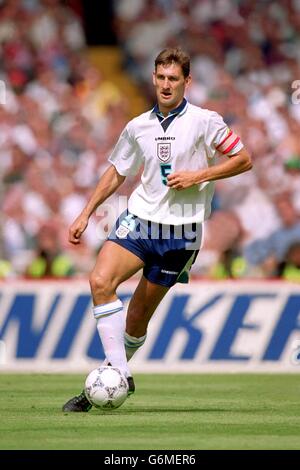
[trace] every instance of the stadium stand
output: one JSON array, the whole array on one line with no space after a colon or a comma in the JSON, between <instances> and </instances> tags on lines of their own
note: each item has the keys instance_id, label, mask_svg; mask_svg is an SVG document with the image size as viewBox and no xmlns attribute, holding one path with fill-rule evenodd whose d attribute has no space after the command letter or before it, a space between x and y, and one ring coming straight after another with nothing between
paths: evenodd
<instances>
[{"instance_id":1,"label":"stadium stand","mask_svg":"<svg viewBox=\"0 0 300 470\"><path fill-rule=\"evenodd\" d=\"M136 82L143 85L148 92L149 100L154 99L150 80L153 61L156 51L166 46L180 45L191 53L193 82L188 97L192 103L217 111L224 116L225 120L240 136L252 155L255 168L250 172L231 179L217 182L213 216L206 224L206 234L204 246L193 269L194 273L220 278L227 277L286 277L288 272L293 272L299 280L299 266L296 255L291 258L287 253L299 251L300 231L299 221L300 211L300 146L298 137L300 128L300 105L292 100L292 83L300 77L299 35L300 15L300 5L298 1L288 0L282 2L241 0L236 2L229 0L178 1L174 0L135 0L135 9L129 0L115 1L117 17L116 29L125 58L124 63Z\"/></svg>"},{"instance_id":2,"label":"stadium stand","mask_svg":"<svg viewBox=\"0 0 300 470\"><path fill-rule=\"evenodd\" d=\"M238 277L282 277L299 281L300 207L300 105L292 101L292 83L300 77L300 3L296 0L253 2L249 0L232 1L120 0L115 3L115 29L119 43L118 48L87 49L81 21L74 11L57 0L29 1L11 0L0 5L0 78L6 85L6 101L0 108L0 174L3 184L0 193L1 210L0 229L0 277L26 275L31 277L84 275L91 269L97 252L116 213L94 215L81 245L74 249L67 241L68 225L82 208L106 165L107 158L122 128L131 117L152 105L154 99L150 80L154 55L163 47L179 44L191 54L194 80L188 98L192 103L220 112L230 126L242 137L254 160L254 170L232 179L217 182L212 215L206 225L204 246L193 269L194 276L214 278ZM121 188L121 196L130 193L135 180L128 180ZM115 195L109 202L117 210L119 201ZM126 72L121 72L120 63L125 67Z\"/></svg>"},{"instance_id":3,"label":"stadium stand","mask_svg":"<svg viewBox=\"0 0 300 470\"><path fill-rule=\"evenodd\" d=\"M103 78L101 72L88 57L81 21L72 10L55 0L47 0L39 2L13 1L5 2L0 9L1 79L6 85L6 102L0 109L1 146L0 165L3 184L1 194L2 217L1 224L1 276L27 275L37 277L75 274L89 271L94 261L95 252L103 240L96 236L97 217L93 219L79 250L73 250L67 241L67 231L68 225L84 204L106 163L107 156L125 123L130 117L127 97L112 79Z\"/></svg>"}]
</instances>

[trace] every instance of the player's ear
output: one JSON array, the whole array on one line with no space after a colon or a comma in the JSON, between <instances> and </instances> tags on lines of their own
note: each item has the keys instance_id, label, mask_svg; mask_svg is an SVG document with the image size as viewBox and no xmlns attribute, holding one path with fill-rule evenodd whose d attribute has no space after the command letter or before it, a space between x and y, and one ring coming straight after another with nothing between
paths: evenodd
<instances>
[{"instance_id":1,"label":"player's ear","mask_svg":"<svg viewBox=\"0 0 300 470\"><path fill-rule=\"evenodd\" d=\"M185 84L186 88L190 86L192 79L190 74L189 76L185 78Z\"/></svg>"}]
</instances>

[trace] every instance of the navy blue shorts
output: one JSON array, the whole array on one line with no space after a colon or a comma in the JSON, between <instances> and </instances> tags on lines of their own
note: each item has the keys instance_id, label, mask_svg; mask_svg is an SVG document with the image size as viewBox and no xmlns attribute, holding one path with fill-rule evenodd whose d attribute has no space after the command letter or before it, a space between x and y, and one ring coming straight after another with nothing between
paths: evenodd
<instances>
[{"instance_id":1,"label":"navy blue shorts","mask_svg":"<svg viewBox=\"0 0 300 470\"><path fill-rule=\"evenodd\" d=\"M198 254L201 243L202 233L202 224L193 224L177 226L156 223L145 220L138 217L125 210L118 219L107 240L115 242L136 255L145 263L143 274L150 282L169 287L173 286L176 282L187 283L189 279L189 271Z\"/></svg>"}]
</instances>

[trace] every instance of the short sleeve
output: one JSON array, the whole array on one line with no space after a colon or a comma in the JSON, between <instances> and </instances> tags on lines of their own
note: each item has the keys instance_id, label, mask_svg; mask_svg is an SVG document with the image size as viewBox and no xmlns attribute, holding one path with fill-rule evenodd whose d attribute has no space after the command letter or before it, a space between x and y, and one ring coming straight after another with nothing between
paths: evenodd
<instances>
[{"instance_id":1,"label":"short sleeve","mask_svg":"<svg viewBox=\"0 0 300 470\"><path fill-rule=\"evenodd\" d=\"M205 136L205 144L207 152L208 157L212 158L219 153L219 154L229 156L233 155L242 149L243 145L239 136L227 126L223 119L217 112L212 112L209 118Z\"/></svg>"},{"instance_id":2,"label":"short sleeve","mask_svg":"<svg viewBox=\"0 0 300 470\"><path fill-rule=\"evenodd\" d=\"M125 176L135 176L138 172L143 162L139 149L134 139L129 132L128 126L122 131L122 132L108 160L112 164L113 164L120 175Z\"/></svg>"}]
</instances>

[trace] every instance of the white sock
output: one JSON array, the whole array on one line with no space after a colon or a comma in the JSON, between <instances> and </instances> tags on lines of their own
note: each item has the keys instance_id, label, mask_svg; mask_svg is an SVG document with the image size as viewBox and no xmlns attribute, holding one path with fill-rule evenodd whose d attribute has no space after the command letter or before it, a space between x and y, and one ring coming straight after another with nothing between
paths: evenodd
<instances>
[{"instance_id":1,"label":"white sock","mask_svg":"<svg viewBox=\"0 0 300 470\"><path fill-rule=\"evenodd\" d=\"M117 367L124 373L126 377L131 375L128 367L124 342L125 324L125 314L121 300L118 300L97 306L96 305L93 309L94 316L97 321L97 328L104 351L107 360L112 366Z\"/></svg>"},{"instance_id":2,"label":"white sock","mask_svg":"<svg viewBox=\"0 0 300 470\"><path fill-rule=\"evenodd\" d=\"M125 330L124 338L125 346L127 361L129 361L137 350L144 344L147 336L147 332L144 336L138 338L136 337L130 336Z\"/></svg>"},{"instance_id":3,"label":"white sock","mask_svg":"<svg viewBox=\"0 0 300 470\"><path fill-rule=\"evenodd\" d=\"M147 332L144 336L138 338L136 337L130 336L125 330L124 339L127 361L129 361L137 350L144 344L147 336ZM103 361L102 365L106 366L107 364L108 366L109 362L107 358Z\"/></svg>"}]
</instances>

